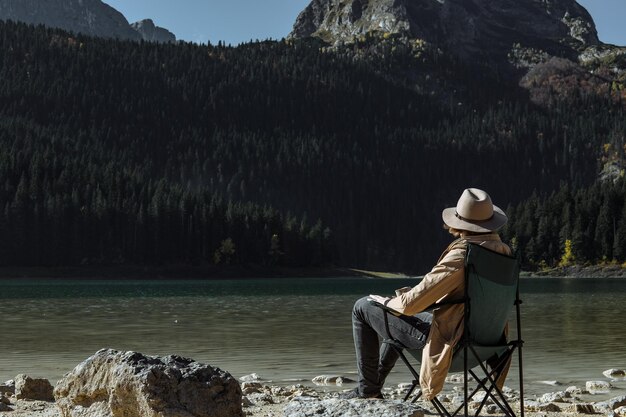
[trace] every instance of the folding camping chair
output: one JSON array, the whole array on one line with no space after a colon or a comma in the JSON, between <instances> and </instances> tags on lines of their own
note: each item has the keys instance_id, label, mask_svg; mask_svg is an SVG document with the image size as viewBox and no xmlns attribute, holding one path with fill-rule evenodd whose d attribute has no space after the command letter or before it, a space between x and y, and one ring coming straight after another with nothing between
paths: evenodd
<instances>
[{"instance_id":1,"label":"folding camping chair","mask_svg":"<svg viewBox=\"0 0 626 417\"><path fill-rule=\"evenodd\" d=\"M431 402L442 417L455 417L463 408L466 417L468 416L468 403L482 388L486 393L475 414L477 417L489 398L508 416L515 417L515 413L504 395L496 384L503 368L512 358L517 349L519 364L520 403L520 416L524 417L522 350L519 289L519 259L494 252L477 245L468 244L465 262L465 299L433 305L430 309L449 304L465 304L464 332L461 340L456 347L449 372L464 372L464 401L451 415L438 398L434 398ZM412 386L403 401L407 401L415 389L419 385L419 374L408 360L403 350L407 351L420 363L422 351L407 349L392 338L388 327L387 314L400 314L377 303L385 312L385 320L388 338L382 342L387 343L399 353L400 357L413 375ZM503 335L509 314L514 305L516 309L517 319L517 338L507 343ZM468 381L470 375L478 384L468 396ZM412 402L420 398L422 392L418 390ZM490 359L490 370L484 363ZM481 378L476 374L482 371L485 376Z\"/></svg>"}]
</instances>

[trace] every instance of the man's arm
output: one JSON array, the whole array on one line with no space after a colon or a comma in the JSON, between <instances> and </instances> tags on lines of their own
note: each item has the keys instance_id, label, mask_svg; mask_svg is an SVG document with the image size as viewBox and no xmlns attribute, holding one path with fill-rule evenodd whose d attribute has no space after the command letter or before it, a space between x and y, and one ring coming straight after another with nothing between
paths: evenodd
<instances>
[{"instance_id":1,"label":"man's arm","mask_svg":"<svg viewBox=\"0 0 626 417\"><path fill-rule=\"evenodd\" d=\"M405 315L413 315L423 311L433 304L437 302L457 288L464 278L463 271L465 251L460 249L453 249L444 256L441 260L423 279L419 284L409 291L390 299L386 306Z\"/></svg>"}]
</instances>

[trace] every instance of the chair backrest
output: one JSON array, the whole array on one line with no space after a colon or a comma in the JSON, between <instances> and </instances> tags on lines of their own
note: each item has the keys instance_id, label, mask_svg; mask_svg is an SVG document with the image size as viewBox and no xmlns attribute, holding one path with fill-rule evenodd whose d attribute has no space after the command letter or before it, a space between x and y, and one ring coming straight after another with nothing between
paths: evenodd
<instances>
[{"instance_id":1,"label":"chair backrest","mask_svg":"<svg viewBox=\"0 0 626 417\"><path fill-rule=\"evenodd\" d=\"M500 343L505 325L515 302L518 293L519 273L520 268L518 259L495 252L474 244L468 244L465 263L466 283L466 294L469 299L469 315L466 319L466 328L470 341L474 344L488 346Z\"/></svg>"}]
</instances>

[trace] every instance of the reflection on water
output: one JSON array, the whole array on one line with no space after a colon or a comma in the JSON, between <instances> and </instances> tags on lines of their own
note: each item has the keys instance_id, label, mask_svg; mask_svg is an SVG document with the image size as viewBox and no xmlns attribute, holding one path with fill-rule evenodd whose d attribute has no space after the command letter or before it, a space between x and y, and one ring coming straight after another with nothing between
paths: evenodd
<instances>
[{"instance_id":1,"label":"reflection on water","mask_svg":"<svg viewBox=\"0 0 626 417\"><path fill-rule=\"evenodd\" d=\"M391 294L395 288L416 284L411 280L376 280L348 278L344 279L279 279L204 281L67 281L0 280L0 381L12 378L21 372L56 380L98 349L105 347L160 355L178 354L218 366L238 376L254 372L273 381L307 381L319 374L353 374L355 369L350 318L351 304L360 296L372 293ZM611 368L626 368L626 355L623 348L623 318L626 314L626 280L608 279L531 279L522 281L524 350L527 387L531 392L544 392L554 389L537 383L543 380L556 380L567 385L584 385L584 381L603 379L602 371ZM411 378L399 365L390 377L391 383L404 382ZM626 381L618 381L613 396L626 389Z\"/></svg>"}]
</instances>

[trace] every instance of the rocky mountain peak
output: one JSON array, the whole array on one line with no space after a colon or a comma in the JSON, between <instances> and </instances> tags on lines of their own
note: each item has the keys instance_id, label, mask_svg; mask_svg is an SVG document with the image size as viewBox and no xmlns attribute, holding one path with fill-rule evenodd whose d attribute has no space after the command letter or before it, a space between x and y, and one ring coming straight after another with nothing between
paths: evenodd
<instances>
[{"instance_id":1,"label":"rocky mountain peak","mask_svg":"<svg viewBox=\"0 0 626 417\"><path fill-rule=\"evenodd\" d=\"M300 38L314 36L335 44L353 41L355 37L373 32L395 34L423 40L443 47L465 57L488 55L492 57L506 58L514 47L538 49L552 55L573 57L589 46L599 44L595 24L587 11L574 0L313 0L297 18L291 36Z\"/></svg>"},{"instance_id":2,"label":"rocky mountain peak","mask_svg":"<svg viewBox=\"0 0 626 417\"><path fill-rule=\"evenodd\" d=\"M144 31L132 27L122 13L100 0L0 0L0 20L10 20L23 22L31 24L42 24L46 26L84 34L92 36L122 39L139 40L144 39L148 36L153 36L159 39L172 40L173 35L164 29L156 27L152 32Z\"/></svg>"},{"instance_id":3,"label":"rocky mountain peak","mask_svg":"<svg viewBox=\"0 0 626 417\"><path fill-rule=\"evenodd\" d=\"M144 40L152 42L161 42L159 43L175 42L176 38L174 34L168 30L164 28L156 26L151 19L145 19L134 23L133 22L130 26L141 35Z\"/></svg>"}]
</instances>

